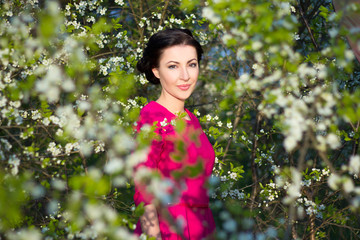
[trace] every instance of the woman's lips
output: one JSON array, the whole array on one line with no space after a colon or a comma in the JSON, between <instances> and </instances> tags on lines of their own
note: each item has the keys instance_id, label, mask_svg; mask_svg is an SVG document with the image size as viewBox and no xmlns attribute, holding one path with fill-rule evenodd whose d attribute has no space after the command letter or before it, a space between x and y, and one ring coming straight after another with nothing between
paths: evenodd
<instances>
[{"instance_id":1,"label":"woman's lips","mask_svg":"<svg viewBox=\"0 0 360 240\"><path fill-rule=\"evenodd\" d=\"M190 88L191 84L184 84L182 85L177 85L178 88L184 91L188 90Z\"/></svg>"}]
</instances>

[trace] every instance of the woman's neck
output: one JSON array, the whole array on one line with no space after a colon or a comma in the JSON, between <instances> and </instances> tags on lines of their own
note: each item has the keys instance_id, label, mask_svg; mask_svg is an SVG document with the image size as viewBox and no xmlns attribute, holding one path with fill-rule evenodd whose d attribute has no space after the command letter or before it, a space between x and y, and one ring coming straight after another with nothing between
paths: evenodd
<instances>
[{"instance_id":1,"label":"woman's neck","mask_svg":"<svg viewBox=\"0 0 360 240\"><path fill-rule=\"evenodd\" d=\"M155 101L165 107L171 112L174 114L186 112L185 111L184 107L185 101L171 97L167 97L162 94L161 94L159 98Z\"/></svg>"}]
</instances>

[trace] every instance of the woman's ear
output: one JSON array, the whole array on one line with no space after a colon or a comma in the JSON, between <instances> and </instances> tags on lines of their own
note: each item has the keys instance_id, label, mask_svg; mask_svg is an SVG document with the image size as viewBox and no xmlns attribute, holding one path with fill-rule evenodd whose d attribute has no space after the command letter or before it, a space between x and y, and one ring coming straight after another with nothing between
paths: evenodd
<instances>
[{"instance_id":1,"label":"woman's ear","mask_svg":"<svg viewBox=\"0 0 360 240\"><path fill-rule=\"evenodd\" d=\"M152 71L155 77L159 79L160 79L159 72L158 68L152 68Z\"/></svg>"}]
</instances>

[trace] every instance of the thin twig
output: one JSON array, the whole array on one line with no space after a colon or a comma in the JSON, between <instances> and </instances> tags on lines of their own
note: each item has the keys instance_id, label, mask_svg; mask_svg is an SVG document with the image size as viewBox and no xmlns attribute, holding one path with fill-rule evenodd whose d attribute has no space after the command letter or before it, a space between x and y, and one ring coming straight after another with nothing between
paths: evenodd
<instances>
[{"instance_id":1,"label":"thin twig","mask_svg":"<svg viewBox=\"0 0 360 240\"><path fill-rule=\"evenodd\" d=\"M139 28L140 36L140 42L143 46L144 34L144 28ZM143 8L142 4L143 6L143 1L141 0L140 3L140 21L142 21L143 15Z\"/></svg>"},{"instance_id":2,"label":"thin twig","mask_svg":"<svg viewBox=\"0 0 360 240\"><path fill-rule=\"evenodd\" d=\"M82 160L82 163L84 167L85 174L87 174L88 173L86 159L82 152L80 151L79 150L79 154Z\"/></svg>"},{"instance_id":3,"label":"thin twig","mask_svg":"<svg viewBox=\"0 0 360 240\"><path fill-rule=\"evenodd\" d=\"M352 151L352 155L356 155L359 144L355 138L353 141ZM360 121L358 121L357 124L356 129L355 127L354 132L358 132L359 127L360 125Z\"/></svg>"},{"instance_id":4,"label":"thin twig","mask_svg":"<svg viewBox=\"0 0 360 240\"><path fill-rule=\"evenodd\" d=\"M17 143L21 148L25 148L24 147L19 140L12 135L6 128L1 128Z\"/></svg>"},{"instance_id":5,"label":"thin twig","mask_svg":"<svg viewBox=\"0 0 360 240\"><path fill-rule=\"evenodd\" d=\"M305 18L301 4L299 2L299 8L300 14L303 20L310 35L310 37L312 41L313 45L314 44L316 51L319 51L319 49L314 37L311 29L306 18Z\"/></svg>"},{"instance_id":6,"label":"thin twig","mask_svg":"<svg viewBox=\"0 0 360 240\"><path fill-rule=\"evenodd\" d=\"M225 161L226 156L229 150L231 142L232 142L234 132L238 125L240 120L240 116L242 104L242 101L241 101L238 106L237 111L236 109L236 113L235 117L236 116L233 124L233 128L227 143L227 145L225 149L223 157L223 161Z\"/></svg>"},{"instance_id":7,"label":"thin twig","mask_svg":"<svg viewBox=\"0 0 360 240\"><path fill-rule=\"evenodd\" d=\"M133 1L128 1L129 3L130 8L132 13L134 17L135 22L139 30L139 23L140 19L139 21L138 18L136 14L135 13L134 8L131 2Z\"/></svg>"},{"instance_id":8,"label":"thin twig","mask_svg":"<svg viewBox=\"0 0 360 240\"><path fill-rule=\"evenodd\" d=\"M299 159L297 168L299 172L302 172L303 170L306 154L310 145L310 138L311 132L309 131L308 130L305 134L305 138L303 148L301 149Z\"/></svg>"},{"instance_id":9,"label":"thin twig","mask_svg":"<svg viewBox=\"0 0 360 240\"><path fill-rule=\"evenodd\" d=\"M256 123L254 133L253 147L252 151L251 162L252 182L257 182L257 172L255 160L256 158L256 154L258 146L258 139L257 135L259 131L259 128L262 117L260 112L258 112L256 118ZM251 197L253 203L255 200L256 195L258 191L258 184L255 184L253 187L252 192L252 196ZM252 211L254 206L254 204L251 204L250 209L250 211Z\"/></svg>"},{"instance_id":10,"label":"thin twig","mask_svg":"<svg viewBox=\"0 0 360 240\"><path fill-rule=\"evenodd\" d=\"M109 55L115 54L118 52L104 52L106 53L101 53L90 57L92 58L92 59L104 56Z\"/></svg>"},{"instance_id":11,"label":"thin twig","mask_svg":"<svg viewBox=\"0 0 360 240\"><path fill-rule=\"evenodd\" d=\"M324 162L328 165L331 172L333 173L337 172L336 171L334 167L327 157L323 151L318 151L319 153L319 155Z\"/></svg>"},{"instance_id":12,"label":"thin twig","mask_svg":"<svg viewBox=\"0 0 360 240\"><path fill-rule=\"evenodd\" d=\"M310 217L310 240L315 240L315 232L316 234L315 229L315 216L313 213Z\"/></svg>"},{"instance_id":13,"label":"thin twig","mask_svg":"<svg viewBox=\"0 0 360 240\"><path fill-rule=\"evenodd\" d=\"M284 239L289 240L291 239L291 235L292 231L293 221L295 217L295 204L291 204L289 207L289 214L287 224L286 230L285 234Z\"/></svg>"},{"instance_id":14,"label":"thin twig","mask_svg":"<svg viewBox=\"0 0 360 240\"><path fill-rule=\"evenodd\" d=\"M167 0L165 3L161 16L160 23L159 21L159 26L161 26L165 19L165 14L169 4L170 0Z\"/></svg>"}]
</instances>

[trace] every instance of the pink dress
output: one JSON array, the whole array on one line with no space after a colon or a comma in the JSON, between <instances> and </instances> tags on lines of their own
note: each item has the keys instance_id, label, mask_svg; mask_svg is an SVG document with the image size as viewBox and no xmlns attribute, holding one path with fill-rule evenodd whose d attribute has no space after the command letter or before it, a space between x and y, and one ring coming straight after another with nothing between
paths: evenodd
<instances>
[{"instance_id":1,"label":"pink dress","mask_svg":"<svg viewBox=\"0 0 360 240\"><path fill-rule=\"evenodd\" d=\"M157 121L157 128L155 131L161 138L152 141L151 148L147 160L140 165L153 169L159 172L163 178L169 179L173 181L175 190L180 191L180 195L175 202L168 203L165 209L175 221L183 221L181 234L176 233L162 213L158 211L158 216L161 234L163 240L170 240L181 239L182 234L185 239L194 240L198 240L211 237L215 229L215 223L209 205L209 199L206 187L207 181L212 172L215 158L215 154L211 144L203 131L197 118L192 113L185 109L192 120L186 120L186 127L182 136L185 141L185 155L180 162L173 160L173 154L179 153L173 145L179 135L175 131L172 124L166 124L177 117L157 102L149 102L141 111L137 127L139 131L144 124L154 125L152 124ZM153 197L146 192L146 187L135 184L135 190L134 199L136 206L142 202L149 205ZM195 166L202 163L202 171L195 176L186 175L175 180L173 173L177 171L183 171L188 166ZM141 234L141 226L139 221L134 233Z\"/></svg>"}]
</instances>

